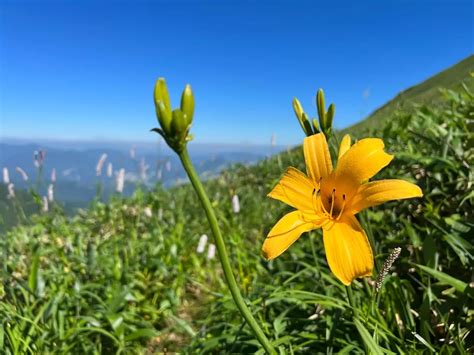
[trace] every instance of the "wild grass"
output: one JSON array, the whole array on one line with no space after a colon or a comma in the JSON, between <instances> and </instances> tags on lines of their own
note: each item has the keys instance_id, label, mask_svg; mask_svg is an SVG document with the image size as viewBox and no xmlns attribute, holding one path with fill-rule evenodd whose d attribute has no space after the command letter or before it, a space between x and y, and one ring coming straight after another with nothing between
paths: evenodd
<instances>
[{"instance_id":1,"label":"wild grass","mask_svg":"<svg viewBox=\"0 0 474 355\"><path fill-rule=\"evenodd\" d=\"M275 346L283 353L468 353L473 350L473 247L471 241L473 222L473 142L474 98L469 92L444 91L442 104L432 107L420 106L410 113L395 112L379 134L396 160L377 177L401 178L417 183L425 191L422 199L395 202L374 208L359 216L373 246L377 271L394 248L400 247L402 251L384 281L380 292L375 293L374 278L353 282L353 297L358 315L355 319L347 300L345 288L330 272L326 263L321 234L316 231L303 236L284 255L269 263L260 256L260 248L269 229L286 210L285 206L266 197L286 167L305 168L300 148L274 157L251 167L237 166L223 172L219 178L208 181L205 185L218 216L238 282L256 317ZM211 234L203 212L190 185L166 190L158 186L150 193L139 190L130 198L115 197L107 204L96 202L70 219L58 208L33 216L32 220L1 235L0 348L5 354L48 353L108 354L113 353L137 354L176 351L186 353L233 353L262 352L247 326L243 323L223 281L219 262L195 251L201 234ZM232 197L235 192L239 196L241 209L238 215L232 211ZM152 209L152 218L147 215L146 208Z\"/></svg>"}]
</instances>

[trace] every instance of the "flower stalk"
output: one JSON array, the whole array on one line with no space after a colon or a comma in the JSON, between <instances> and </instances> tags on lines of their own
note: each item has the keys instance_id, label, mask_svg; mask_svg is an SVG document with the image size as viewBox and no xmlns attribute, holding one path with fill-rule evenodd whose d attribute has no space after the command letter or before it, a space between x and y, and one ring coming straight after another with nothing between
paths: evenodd
<instances>
[{"instance_id":1,"label":"flower stalk","mask_svg":"<svg viewBox=\"0 0 474 355\"><path fill-rule=\"evenodd\" d=\"M215 239L216 246L226 281L235 303L240 312L267 353L276 354L275 350L256 321L246 304L241 294L233 273L222 234L218 226L218 222L210 201L198 176L190 159L187 149L185 147L178 155L196 193L205 212Z\"/></svg>"},{"instance_id":2,"label":"flower stalk","mask_svg":"<svg viewBox=\"0 0 474 355\"><path fill-rule=\"evenodd\" d=\"M171 103L165 80L161 78L156 82L154 94L154 99L157 117L160 128L154 128L151 130L161 135L169 146L178 155L205 212L214 237L215 244L223 271L226 282L236 305L241 314L266 352L270 354L276 354L276 351L255 319L246 304L241 294L233 273L222 234L218 226L218 222L210 201L189 156L187 148L187 144L193 137L189 134L194 114L194 96L191 88L188 84L184 90L181 99L181 104L179 109L172 110ZM212 257L213 252L207 255Z\"/></svg>"}]
</instances>

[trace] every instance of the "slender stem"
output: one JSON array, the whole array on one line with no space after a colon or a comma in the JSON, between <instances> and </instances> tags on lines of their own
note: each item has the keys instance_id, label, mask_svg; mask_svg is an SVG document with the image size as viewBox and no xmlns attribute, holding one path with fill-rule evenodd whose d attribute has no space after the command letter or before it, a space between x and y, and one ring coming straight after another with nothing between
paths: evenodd
<instances>
[{"instance_id":1,"label":"slender stem","mask_svg":"<svg viewBox=\"0 0 474 355\"><path fill-rule=\"evenodd\" d=\"M346 291L348 299L351 308L352 308L354 315L355 313L355 307L351 285L347 286L346 287Z\"/></svg>"},{"instance_id":2,"label":"slender stem","mask_svg":"<svg viewBox=\"0 0 474 355\"><path fill-rule=\"evenodd\" d=\"M220 260L226 281L235 303L240 312L254 333L257 339L268 353L273 354L277 353L267 338L248 308L241 294L233 274L222 235L218 226L218 222L210 201L196 172L193 166L186 148L178 154L182 163L204 209L214 237Z\"/></svg>"}]
</instances>

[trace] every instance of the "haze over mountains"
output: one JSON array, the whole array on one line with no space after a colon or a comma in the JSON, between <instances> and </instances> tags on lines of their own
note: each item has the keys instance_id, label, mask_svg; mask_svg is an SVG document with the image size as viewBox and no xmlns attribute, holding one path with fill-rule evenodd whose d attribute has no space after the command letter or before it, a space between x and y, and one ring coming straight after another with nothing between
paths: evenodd
<instances>
[{"instance_id":1,"label":"haze over mountains","mask_svg":"<svg viewBox=\"0 0 474 355\"><path fill-rule=\"evenodd\" d=\"M55 186L55 199L77 205L83 205L96 196L98 183L101 184L106 197L115 191L117 171L125 169L125 193L131 193L139 184L143 187L153 187L159 181L166 187L185 182L185 174L176 156L163 142L157 143L104 142L92 141L81 142L46 140L28 140L11 138L0 141L0 166L8 169L10 181L14 184L16 189L25 189L37 185L39 170L34 163L34 152L45 151L45 157L41 174L41 183L40 194L45 194L47 187L52 181L52 171L55 170L56 179ZM192 144L191 155L201 176L212 177L228 166L235 163L252 164L285 148L280 146L198 144ZM100 173L96 170L99 159L106 153L106 158ZM15 170L18 166L28 174L28 181L24 181L23 177Z\"/></svg>"}]
</instances>

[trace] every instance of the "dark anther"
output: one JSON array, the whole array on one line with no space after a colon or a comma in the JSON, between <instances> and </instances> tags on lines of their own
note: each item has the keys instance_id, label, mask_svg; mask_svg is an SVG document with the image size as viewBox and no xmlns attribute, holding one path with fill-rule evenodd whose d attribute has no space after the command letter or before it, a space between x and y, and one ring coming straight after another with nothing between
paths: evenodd
<instances>
[{"instance_id":1,"label":"dark anther","mask_svg":"<svg viewBox=\"0 0 474 355\"><path fill-rule=\"evenodd\" d=\"M343 193L342 197L345 202L346 197L345 193L344 195Z\"/></svg>"}]
</instances>

